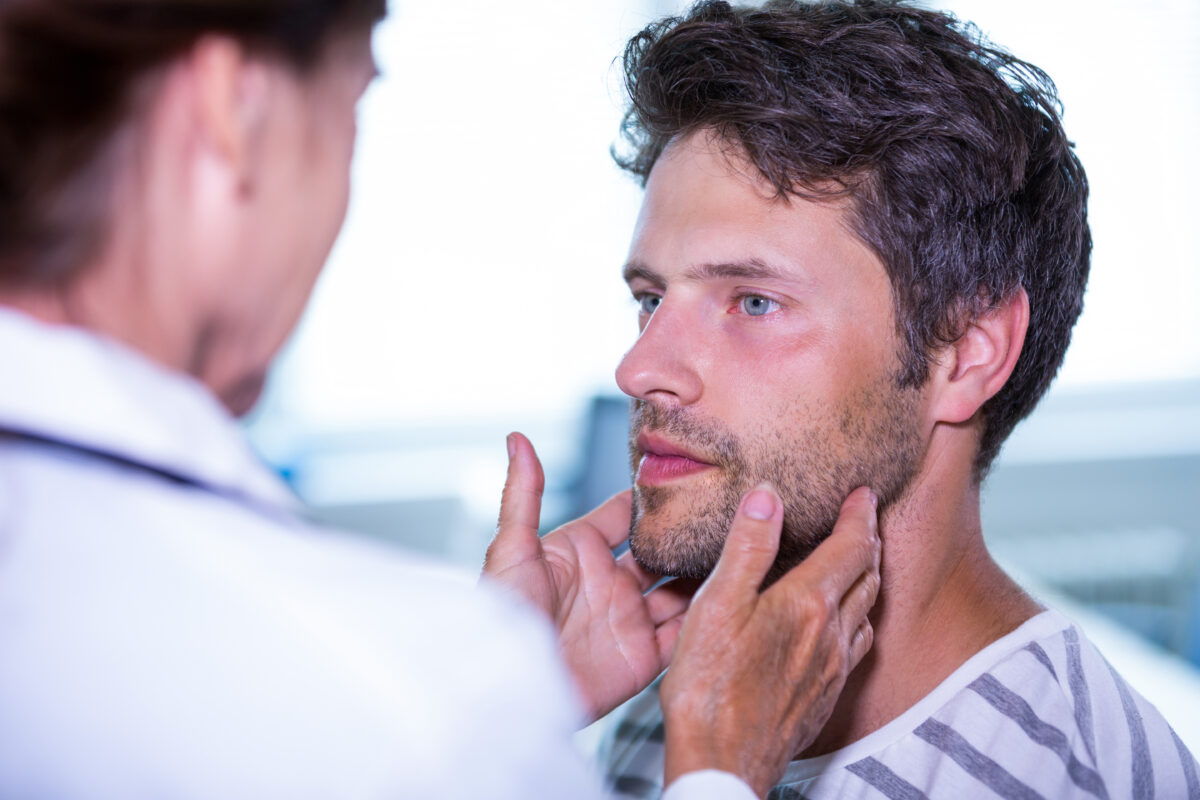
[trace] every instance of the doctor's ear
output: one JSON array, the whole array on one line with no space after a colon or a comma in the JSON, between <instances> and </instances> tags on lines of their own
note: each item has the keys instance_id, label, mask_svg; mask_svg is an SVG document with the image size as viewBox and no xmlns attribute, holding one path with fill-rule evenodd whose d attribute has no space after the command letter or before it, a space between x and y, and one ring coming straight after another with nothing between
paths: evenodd
<instances>
[{"instance_id":1,"label":"doctor's ear","mask_svg":"<svg viewBox=\"0 0 1200 800\"><path fill-rule=\"evenodd\" d=\"M996 394L1008 380L1015 367L1022 348L1028 325L1030 312L1028 296L1023 288L1019 288L997 305L984 309L968 322L961 336L940 353L934 376L938 385L933 410L936 421L960 423L971 419L987 400Z\"/></svg>"},{"instance_id":2,"label":"doctor's ear","mask_svg":"<svg viewBox=\"0 0 1200 800\"><path fill-rule=\"evenodd\" d=\"M267 115L270 87L266 64L262 60L249 57L243 45L231 38L215 35L202 38L196 43L188 58L195 99L194 114L201 147L234 176L238 185L247 188L254 176L260 143L262 124Z\"/></svg>"}]
</instances>

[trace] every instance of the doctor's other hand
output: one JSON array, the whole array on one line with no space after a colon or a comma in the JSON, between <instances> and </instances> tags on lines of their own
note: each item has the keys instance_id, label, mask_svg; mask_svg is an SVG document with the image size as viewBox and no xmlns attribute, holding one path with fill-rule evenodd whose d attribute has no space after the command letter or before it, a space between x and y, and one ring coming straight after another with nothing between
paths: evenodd
<instances>
[{"instance_id":1,"label":"doctor's other hand","mask_svg":"<svg viewBox=\"0 0 1200 800\"><path fill-rule=\"evenodd\" d=\"M644 595L660 577L641 569L628 553L616 559L611 550L628 538L632 500L629 491L621 492L585 516L559 528L540 539L538 533L545 475L531 443L519 432L508 436L509 463L497 532L487 552L482 575L520 594L549 617L559 636L560 651L585 702L590 721L602 716L647 686L666 667L696 584L674 580Z\"/></svg>"},{"instance_id":2,"label":"doctor's other hand","mask_svg":"<svg viewBox=\"0 0 1200 800\"><path fill-rule=\"evenodd\" d=\"M782 502L766 483L744 496L715 570L694 597L660 692L665 724L665 784L696 769L719 769L740 776L762 797L779 780L788 762L812 742L828 719L849 673L870 649L874 633L866 616L878 594L880 546L877 530L877 499L865 486L847 497L832 534L811 555L764 591L759 590L777 554L783 515Z\"/></svg>"}]
</instances>

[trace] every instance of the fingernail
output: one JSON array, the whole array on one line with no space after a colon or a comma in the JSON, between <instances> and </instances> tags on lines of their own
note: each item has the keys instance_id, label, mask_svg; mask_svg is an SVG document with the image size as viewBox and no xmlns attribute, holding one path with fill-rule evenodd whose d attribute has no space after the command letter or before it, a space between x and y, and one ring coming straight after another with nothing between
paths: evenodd
<instances>
[{"instance_id":1,"label":"fingernail","mask_svg":"<svg viewBox=\"0 0 1200 800\"><path fill-rule=\"evenodd\" d=\"M509 434L506 438L506 445L508 457L510 460L514 457L516 450L516 443L513 435Z\"/></svg>"},{"instance_id":2,"label":"fingernail","mask_svg":"<svg viewBox=\"0 0 1200 800\"><path fill-rule=\"evenodd\" d=\"M774 515L776 508L775 496L769 484L763 483L747 496L743 504L743 512L747 517L758 520L768 520Z\"/></svg>"},{"instance_id":3,"label":"fingernail","mask_svg":"<svg viewBox=\"0 0 1200 800\"><path fill-rule=\"evenodd\" d=\"M877 510L878 508L879 499L876 493L872 489L868 488L870 502L874 510Z\"/></svg>"}]
</instances>

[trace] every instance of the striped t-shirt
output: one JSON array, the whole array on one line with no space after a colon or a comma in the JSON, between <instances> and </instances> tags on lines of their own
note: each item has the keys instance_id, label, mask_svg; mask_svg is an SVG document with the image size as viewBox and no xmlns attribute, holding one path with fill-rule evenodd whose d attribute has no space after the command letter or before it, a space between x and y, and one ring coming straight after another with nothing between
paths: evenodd
<instances>
[{"instance_id":1,"label":"striped t-shirt","mask_svg":"<svg viewBox=\"0 0 1200 800\"><path fill-rule=\"evenodd\" d=\"M949 800L968 798L1184 798L1200 800L1200 766L1156 709L1125 682L1075 626L1057 612L1046 611L980 651L919 702L887 725L839 751L815 758L793 761L767 800L873 798ZM658 798L661 791L663 730L656 683L618 710L602 753L602 764L617 798Z\"/></svg>"}]
</instances>

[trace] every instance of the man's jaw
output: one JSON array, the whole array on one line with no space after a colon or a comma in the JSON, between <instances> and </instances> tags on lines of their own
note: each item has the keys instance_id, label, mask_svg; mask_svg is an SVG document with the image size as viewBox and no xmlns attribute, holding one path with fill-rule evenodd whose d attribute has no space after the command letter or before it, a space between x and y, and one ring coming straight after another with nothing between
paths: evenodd
<instances>
[{"instance_id":1,"label":"man's jaw","mask_svg":"<svg viewBox=\"0 0 1200 800\"><path fill-rule=\"evenodd\" d=\"M635 455L637 468L634 480L638 486L647 487L665 486L716 468L716 464L708 457L686 446L673 441L659 434L643 431L635 439Z\"/></svg>"}]
</instances>

